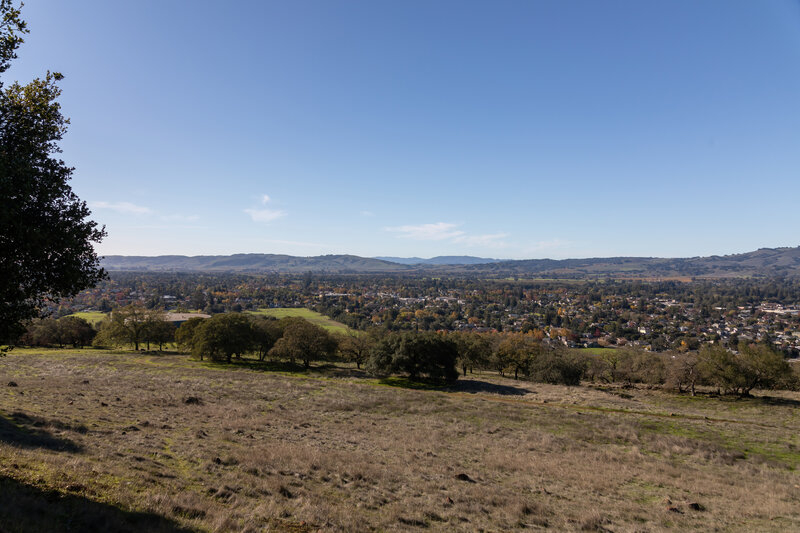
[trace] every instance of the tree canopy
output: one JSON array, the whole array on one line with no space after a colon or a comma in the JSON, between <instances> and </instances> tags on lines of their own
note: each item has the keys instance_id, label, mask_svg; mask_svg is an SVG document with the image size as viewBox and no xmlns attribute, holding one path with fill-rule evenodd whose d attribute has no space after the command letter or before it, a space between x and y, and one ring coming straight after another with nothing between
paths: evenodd
<instances>
[{"instance_id":1,"label":"tree canopy","mask_svg":"<svg viewBox=\"0 0 800 533\"><path fill-rule=\"evenodd\" d=\"M274 346L270 351L270 356L292 360L302 360L305 367L309 368L311 360L324 360L332 356L336 351L337 343L324 329L302 318L294 317L285 319L286 324L283 330L283 336L275 342Z\"/></svg>"},{"instance_id":2,"label":"tree canopy","mask_svg":"<svg viewBox=\"0 0 800 533\"><path fill-rule=\"evenodd\" d=\"M370 359L369 364L371 371L381 374L398 372L407 374L412 381L425 377L435 381L455 381L458 377L456 366L458 355L458 349L454 341L438 334L427 332L405 332L397 334L388 335L378 343Z\"/></svg>"},{"instance_id":3,"label":"tree canopy","mask_svg":"<svg viewBox=\"0 0 800 533\"><path fill-rule=\"evenodd\" d=\"M59 144L70 121L62 115L59 102L61 74L48 72L43 78L38 78L25 85L15 82L7 86L0 76L0 216L0 343L12 343L24 330L24 322L38 315L44 302L71 296L92 285L105 276L92 243L99 242L105 235L105 230L89 219L90 212L85 202L78 199L68 183L74 170L57 157L60 152ZM19 10L11 0L0 0L0 75L7 70L27 30Z\"/></svg>"}]
</instances>

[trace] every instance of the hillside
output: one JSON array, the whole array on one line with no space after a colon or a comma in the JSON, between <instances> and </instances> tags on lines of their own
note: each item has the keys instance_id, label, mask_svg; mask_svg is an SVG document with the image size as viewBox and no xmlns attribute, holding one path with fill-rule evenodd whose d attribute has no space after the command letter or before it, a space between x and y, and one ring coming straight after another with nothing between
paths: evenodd
<instances>
[{"instance_id":1,"label":"hillside","mask_svg":"<svg viewBox=\"0 0 800 533\"><path fill-rule=\"evenodd\" d=\"M406 266L381 260L348 255L329 255L310 257L301 257L271 254L236 254L227 256L186 256L174 255L150 257L144 256L105 256L101 265L108 270L149 271L163 271L254 272L299 273L308 271L334 273L369 272L392 272L406 270Z\"/></svg>"},{"instance_id":2,"label":"hillside","mask_svg":"<svg viewBox=\"0 0 800 533\"><path fill-rule=\"evenodd\" d=\"M465 265L495 263L502 260L497 259L476 257L474 256L438 256L426 259L417 257L404 258L402 257L376 257L376 259L407 265Z\"/></svg>"},{"instance_id":3,"label":"hillside","mask_svg":"<svg viewBox=\"0 0 800 533\"><path fill-rule=\"evenodd\" d=\"M458 275L593 278L597 277L652 278L676 277L728 278L762 276L800 276L800 247L789 248L761 249L747 253L719 256L684 258L622 257L553 260L547 259L514 260L498 261L467 256L445 256L428 259L410 258L367 258L350 255L330 255L309 257L269 254L238 254L227 256L106 256L101 264L108 270L150 271L266 272L285 273L419 273L423 272ZM393 261L408 261L404 265ZM411 264L417 260L425 262Z\"/></svg>"},{"instance_id":4,"label":"hillside","mask_svg":"<svg viewBox=\"0 0 800 533\"><path fill-rule=\"evenodd\" d=\"M581 278L604 277L620 277L633 278L674 277L728 278L739 277L766 276L800 276L800 247L789 248L762 249L752 252L731 255L687 258L659 258L625 257L553 260L548 259L507 261L491 265L481 265L473 268L481 270L486 267L499 272L526 275L532 274Z\"/></svg>"},{"instance_id":5,"label":"hillside","mask_svg":"<svg viewBox=\"0 0 800 533\"><path fill-rule=\"evenodd\" d=\"M797 392L728 402L712 396L687 397L656 390L591 385L569 387L516 381L488 373L471 375L447 390L407 389L402 381L380 380L346 366L327 366L309 369L251 360L242 368L189 360L183 355L149 355L92 350L28 351L0 359L0 445L0 527L7 532L92 531L184 533L206 531L247 532L255 531L332 532L377 531L652 531L798 531L800 511Z\"/></svg>"}]
</instances>

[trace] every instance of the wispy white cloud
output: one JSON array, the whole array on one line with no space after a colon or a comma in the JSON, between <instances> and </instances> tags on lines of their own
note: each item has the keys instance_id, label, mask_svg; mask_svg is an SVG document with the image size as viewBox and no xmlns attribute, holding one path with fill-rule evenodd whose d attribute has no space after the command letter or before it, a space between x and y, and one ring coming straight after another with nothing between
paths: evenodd
<instances>
[{"instance_id":1,"label":"wispy white cloud","mask_svg":"<svg viewBox=\"0 0 800 533\"><path fill-rule=\"evenodd\" d=\"M386 231L397 233L399 237L417 240L424 240L437 241L456 238L464 235L463 231L457 229L459 225L457 224L442 222L416 225L407 225L385 228Z\"/></svg>"},{"instance_id":2,"label":"wispy white cloud","mask_svg":"<svg viewBox=\"0 0 800 533\"><path fill-rule=\"evenodd\" d=\"M244 209L244 212L250 215L251 219L256 222L270 222L280 218L286 216L286 212L281 210L261 209Z\"/></svg>"},{"instance_id":3,"label":"wispy white cloud","mask_svg":"<svg viewBox=\"0 0 800 533\"><path fill-rule=\"evenodd\" d=\"M360 212L361 215L365 217L371 217L375 216L375 213L371 211L367 210L364 210Z\"/></svg>"},{"instance_id":4,"label":"wispy white cloud","mask_svg":"<svg viewBox=\"0 0 800 533\"><path fill-rule=\"evenodd\" d=\"M508 237L508 233L496 233L494 234L472 235L461 235L455 238L453 242L467 245L471 247L504 248L508 248L510 244L504 240Z\"/></svg>"},{"instance_id":5,"label":"wispy white cloud","mask_svg":"<svg viewBox=\"0 0 800 533\"><path fill-rule=\"evenodd\" d=\"M128 202L117 202L97 201L89 204L92 209L102 209L109 210L124 214L132 214L143 215L152 213L151 209L147 207L138 205Z\"/></svg>"},{"instance_id":6,"label":"wispy white cloud","mask_svg":"<svg viewBox=\"0 0 800 533\"><path fill-rule=\"evenodd\" d=\"M469 247L478 247L499 249L513 246L504 239L509 238L509 234L502 232L487 234L472 235L460 229L461 224L442 222L416 225L407 225L385 228L386 231L396 233L398 237L416 240L429 241L445 241Z\"/></svg>"},{"instance_id":7,"label":"wispy white cloud","mask_svg":"<svg viewBox=\"0 0 800 533\"><path fill-rule=\"evenodd\" d=\"M285 211L277 209L270 209L262 207L263 208L249 208L242 210L249 215L254 222L268 223L288 215ZM258 198L261 205L264 206L273 201L272 198L267 194L261 194Z\"/></svg>"}]
</instances>

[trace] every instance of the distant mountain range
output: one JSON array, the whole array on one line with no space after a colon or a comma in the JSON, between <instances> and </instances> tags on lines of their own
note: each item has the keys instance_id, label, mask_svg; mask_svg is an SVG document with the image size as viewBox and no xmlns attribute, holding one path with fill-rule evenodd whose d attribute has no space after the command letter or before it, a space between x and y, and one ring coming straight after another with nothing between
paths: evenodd
<instances>
[{"instance_id":1,"label":"distant mountain range","mask_svg":"<svg viewBox=\"0 0 800 533\"><path fill-rule=\"evenodd\" d=\"M108 256L102 259L102 266L109 270L144 271L178 271L276 273L418 273L427 272L458 275L474 275L491 277L606 278L724 278L762 276L800 276L800 247L789 248L761 249L747 253L719 256L684 258L622 257L554 260L550 259L510 260L497 260L466 256L445 256L428 259L383 257L377 258L366 258L350 255L331 255L308 257L268 254L238 254L226 256Z\"/></svg>"},{"instance_id":2,"label":"distant mountain range","mask_svg":"<svg viewBox=\"0 0 800 533\"><path fill-rule=\"evenodd\" d=\"M375 257L375 259L406 265L467 265L493 263L498 262L503 260L497 259L483 258L472 256L437 256L432 258L427 259L416 257L407 258L397 257Z\"/></svg>"},{"instance_id":3,"label":"distant mountain range","mask_svg":"<svg viewBox=\"0 0 800 533\"><path fill-rule=\"evenodd\" d=\"M102 261L102 266L108 270L149 271L259 272L275 272L279 273L304 272L352 273L361 272L388 272L405 270L404 265L381 260L350 255L330 255L311 257L304 257L270 254L235 254L226 256L184 256L176 255L149 257L145 256L106 256Z\"/></svg>"}]
</instances>

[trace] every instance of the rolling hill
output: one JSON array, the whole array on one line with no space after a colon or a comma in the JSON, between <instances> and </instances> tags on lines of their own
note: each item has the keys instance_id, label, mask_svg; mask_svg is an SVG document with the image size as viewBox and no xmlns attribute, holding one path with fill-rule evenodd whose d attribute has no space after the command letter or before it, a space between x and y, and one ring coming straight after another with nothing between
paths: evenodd
<instances>
[{"instance_id":1,"label":"rolling hill","mask_svg":"<svg viewBox=\"0 0 800 533\"><path fill-rule=\"evenodd\" d=\"M310 257L301 257L271 254L235 254L228 256L183 256L175 255L148 257L144 256L105 256L102 261L102 266L108 270L145 271L261 272L290 273L314 272L341 273L393 272L407 270L407 266L386 261L349 255L329 255Z\"/></svg>"},{"instance_id":2,"label":"rolling hill","mask_svg":"<svg viewBox=\"0 0 800 533\"><path fill-rule=\"evenodd\" d=\"M355 273L424 273L457 275L579 278L728 278L762 276L800 276L800 247L782 248L763 248L752 252L720 256L680 258L627 257L569 259L560 260L546 259L513 260L497 261L466 256L432 258L420 263L409 263L419 258L367 258L350 255L329 255L310 257L268 254L236 254L228 256L106 256L101 265L108 270L145 271L180 271L276 273L302 273L306 272L350 274ZM410 261L403 264L388 259Z\"/></svg>"},{"instance_id":3,"label":"rolling hill","mask_svg":"<svg viewBox=\"0 0 800 533\"><path fill-rule=\"evenodd\" d=\"M498 259L484 258L472 256L438 256L427 259L416 257L405 258L401 257L375 257L375 259L408 265L460 265L481 264L494 263L502 261Z\"/></svg>"}]
</instances>

